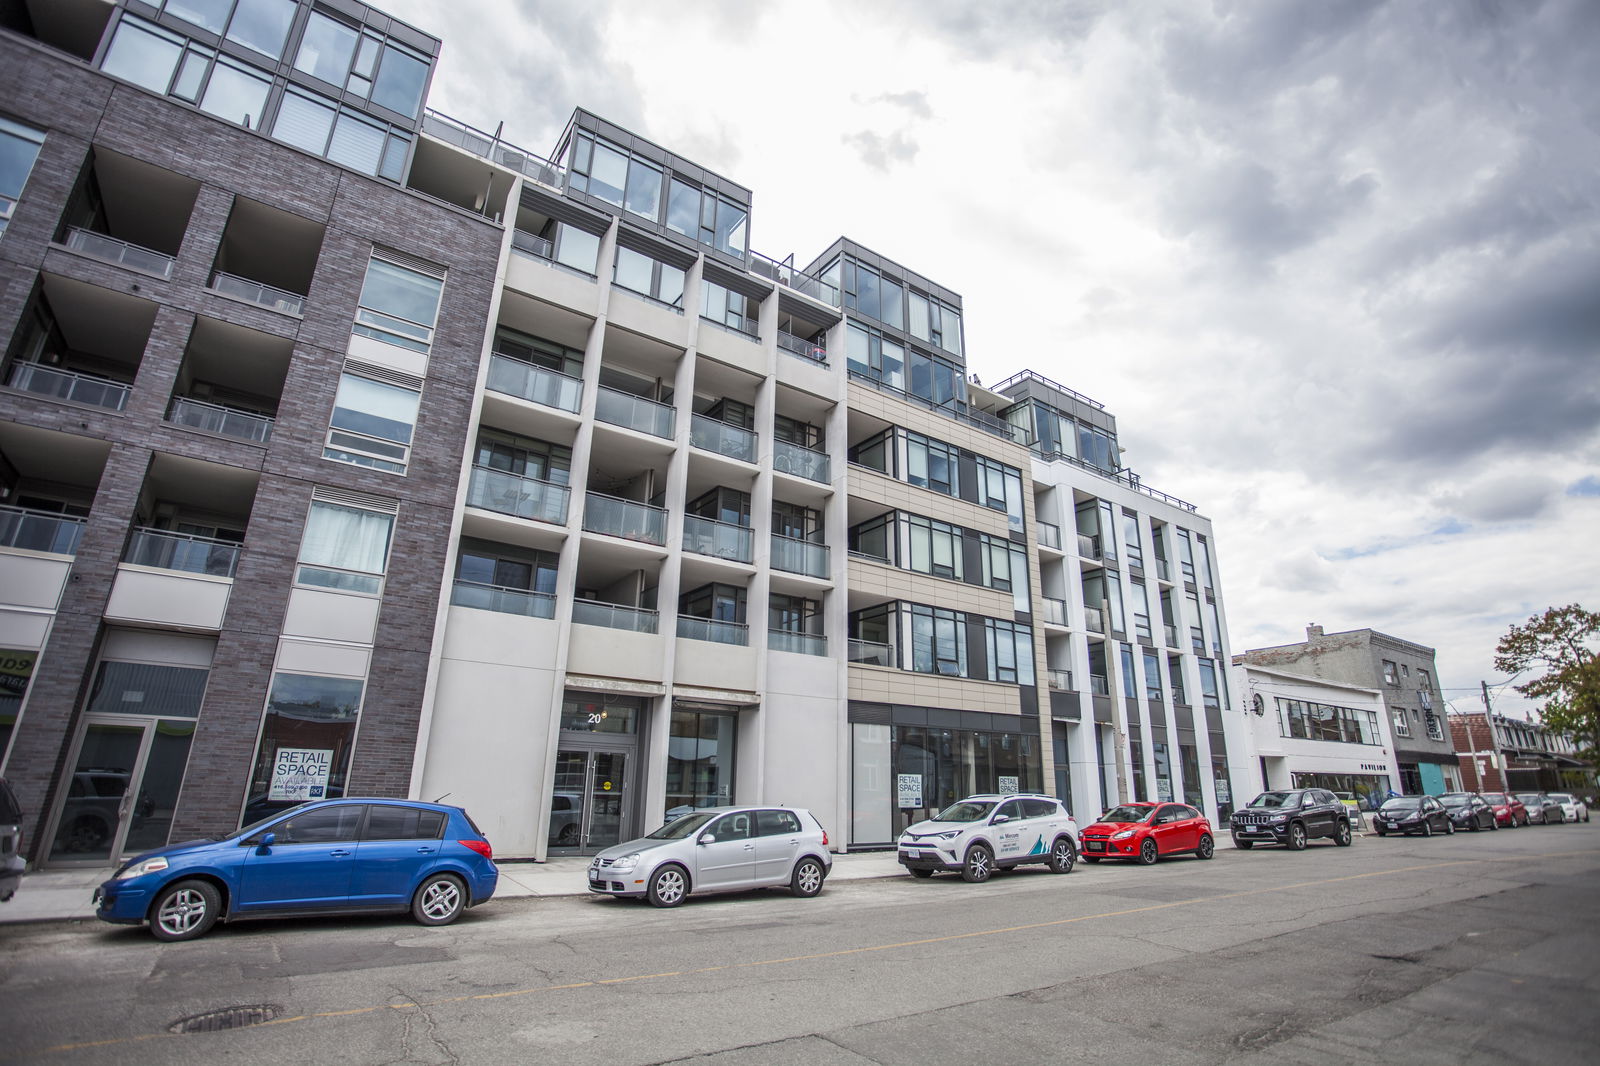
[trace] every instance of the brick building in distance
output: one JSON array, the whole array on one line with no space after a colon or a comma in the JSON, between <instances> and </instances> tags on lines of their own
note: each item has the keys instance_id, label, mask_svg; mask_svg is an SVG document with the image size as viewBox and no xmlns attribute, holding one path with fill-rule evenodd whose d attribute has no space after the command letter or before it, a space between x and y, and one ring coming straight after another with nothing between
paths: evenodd
<instances>
[{"instance_id":1,"label":"brick building in distance","mask_svg":"<svg viewBox=\"0 0 1600 1066\"><path fill-rule=\"evenodd\" d=\"M1537 791L1576 790L1591 796L1596 790L1596 769L1578 758L1576 746L1570 737L1549 730L1539 723L1481 711L1449 714L1450 735L1457 753L1463 786L1468 791Z\"/></svg>"}]
</instances>

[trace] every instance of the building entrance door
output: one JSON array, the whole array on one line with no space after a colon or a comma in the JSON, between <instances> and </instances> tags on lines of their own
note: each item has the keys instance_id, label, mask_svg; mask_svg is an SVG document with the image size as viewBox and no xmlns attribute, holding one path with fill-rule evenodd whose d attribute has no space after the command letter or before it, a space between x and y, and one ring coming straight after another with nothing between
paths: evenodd
<instances>
[{"instance_id":1,"label":"building entrance door","mask_svg":"<svg viewBox=\"0 0 1600 1066\"><path fill-rule=\"evenodd\" d=\"M634 753L631 747L580 744L563 740L556 757L553 779L551 813L547 841L549 853L555 855L591 853L633 838L632 799L629 788L629 772Z\"/></svg>"},{"instance_id":2,"label":"building entrance door","mask_svg":"<svg viewBox=\"0 0 1600 1066\"><path fill-rule=\"evenodd\" d=\"M102 866L167 844L195 725L193 720L144 718L125 715L103 716L87 715L73 769L59 807L47 862L51 865L90 863Z\"/></svg>"}]
</instances>

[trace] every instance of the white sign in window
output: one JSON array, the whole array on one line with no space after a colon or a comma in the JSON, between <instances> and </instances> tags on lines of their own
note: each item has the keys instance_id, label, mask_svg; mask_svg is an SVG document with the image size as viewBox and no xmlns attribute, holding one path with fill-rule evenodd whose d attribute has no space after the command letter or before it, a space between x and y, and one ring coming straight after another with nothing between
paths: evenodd
<instances>
[{"instance_id":1,"label":"white sign in window","mask_svg":"<svg viewBox=\"0 0 1600 1066\"><path fill-rule=\"evenodd\" d=\"M999 794L1015 794L1019 792L1019 777L1011 775L998 775L998 789Z\"/></svg>"},{"instance_id":2,"label":"white sign in window","mask_svg":"<svg viewBox=\"0 0 1600 1066\"><path fill-rule=\"evenodd\" d=\"M276 753L268 799L274 801L306 801L326 798L330 771L334 752L326 749L279 748Z\"/></svg>"},{"instance_id":3,"label":"white sign in window","mask_svg":"<svg viewBox=\"0 0 1600 1066\"><path fill-rule=\"evenodd\" d=\"M897 805L900 809L919 808L923 807L923 778L921 774L897 774L897 792L898 798Z\"/></svg>"}]
</instances>

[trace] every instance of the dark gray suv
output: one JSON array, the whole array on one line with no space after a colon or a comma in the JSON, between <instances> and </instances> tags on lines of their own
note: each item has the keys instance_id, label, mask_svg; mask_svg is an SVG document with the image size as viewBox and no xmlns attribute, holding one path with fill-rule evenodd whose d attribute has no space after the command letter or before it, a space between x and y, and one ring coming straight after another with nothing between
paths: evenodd
<instances>
[{"instance_id":1,"label":"dark gray suv","mask_svg":"<svg viewBox=\"0 0 1600 1066\"><path fill-rule=\"evenodd\" d=\"M1310 839L1322 837L1331 838L1337 846L1348 846L1352 840L1349 810L1333 792L1319 788L1266 791L1230 817L1230 828L1235 846L1246 851L1258 843L1283 845L1292 850L1304 849Z\"/></svg>"}]
</instances>

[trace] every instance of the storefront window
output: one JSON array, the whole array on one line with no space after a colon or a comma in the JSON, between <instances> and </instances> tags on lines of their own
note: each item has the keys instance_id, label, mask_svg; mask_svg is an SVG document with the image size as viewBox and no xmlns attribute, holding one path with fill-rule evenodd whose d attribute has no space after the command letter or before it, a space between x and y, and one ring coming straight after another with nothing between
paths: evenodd
<instances>
[{"instance_id":1,"label":"storefront window","mask_svg":"<svg viewBox=\"0 0 1600 1066\"><path fill-rule=\"evenodd\" d=\"M573 696L569 694L563 701L560 729L564 731L632 735L636 733L639 714L638 700L628 698L626 703L618 703L604 697Z\"/></svg>"},{"instance_id":2,"label":"storefront window","mask_svg":"<svg viewBox=\"0 0 1600 1066\"><path fill-rule=\"evenodd\" d=\"M668 749L665 804L668 817L698 808L733 803L736 719L732 714L676 710L672 712Z\"/></svg>"},{"instance_id":3,"label":"storefront window","mask_svg":"<svg viewBox=\"0 0 1600 1066\"><path fill-rule=\"evenodd\" d=\"M29 650L0 649L0 765L4 762L20 711L36 663L38 652Z\"/></svg>"},{"instance_id":4,"label":"storefront window","mask_svg":"<svg viewBox=\"0 0 1600 1066\"><path fill-rule=\"evenodd\" d=\"M1294 788L1323 788L1338 794L1349 794L1354 796L1362 810L1376 810L1387 797L1393 786L1389 777L1380 775L1292 772L1291 777Z\"/></svg>"},{"instance_id":5,"label":"storefront window","mask_svg":"<svg viewBox=\"0 0 1600 1066\"><path fill-rule=\"evenodd\" d=\"M904 726L855 726L855 843L887 842L911 823L929 818L948 805L970 794L989 792L1035 792L1042 787L1042 758L1037 738L1029 734ZM892 811L892 820L879 814ZM872 811L867 805L882 805Z\"/></svg>"},{"instance_id":6,"label":"storefront window","mask_svg":"<svg viewBox=\"0 0 1600 1066\"><path fill-rule=\"evenodd\" d=\"M342 797L344 792L365 683L357 679L281 673L274 676L241 826L307 800Z\"/></svg>"}]
</instances>

